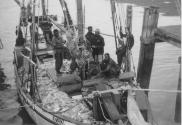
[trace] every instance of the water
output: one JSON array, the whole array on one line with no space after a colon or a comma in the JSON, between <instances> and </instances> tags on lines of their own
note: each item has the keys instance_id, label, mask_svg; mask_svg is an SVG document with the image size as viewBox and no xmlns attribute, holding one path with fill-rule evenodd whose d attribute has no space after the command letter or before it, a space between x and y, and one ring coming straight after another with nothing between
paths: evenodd
<instances>
[{"instance_id":1,"label":"water","mask_svg":"<svg viewBox=\"0 0 182 125\"><path fill-rule=\"evenodd\" d=\"M14 78L14 74L12 62L13 62L13 47L15 43L15 28L18 23L19 19L19 8L13 0L0 0L0 15L1 19L0 24L0 37L2 40L4 45L4 49L0 50L0 62L2 66L7 77L6 83L11 85L11 89L0 91L1 98L0 103L3 102L10 103L14 105L6 105L12 107L18 107L19 105L16 100L17 100L15 83ZM177 89L178 78L179 74L179 65L177 60L180 55L180 49L173 46L167 43L157 43L156 45L152 72L151 79L150 88L155 89L166 89L173 90ZM113 30L111 17L110 6L110 1L106 0L85 0L83 1L85 8L85 20L86 26L93 26L94 29L98 28L104 33L109 34L113 34ZM172 94L166 93L150 93L149 96L150 101L154 116L157 122L161 125L179 125L173 122L174 117L176 93ZM142 28L143 14L143 9L135 5L133 13L133 32L135 39L135 44L133 50L133 54L135 67L137 70L138 59L139 55L140 41L140 37ZM10 124L19 125L23 122L21 118L23 118L24 125L28 125L33 124L28 117L23 117L26 113L22 110L17 109L8 112L0 111L0 125ZM180 18L167 12L168 14L160 15L158 24L161 26L180 24ZM115 51L115 47L114 38L106 36L104 36L106 45L105 48L105 52L109 52L114 60L116 60ZM51 0L50 5L49 13L53 13L58 14L59 19L62 19L61 10L58 0ZM67 0L72 17L75 23L76 21L75 1L71 0ZM166 13L166 9L163 9L162 13ZM0 104L0 106L4 107L4 104ZM170 11L176 13L173 9Z\"/></svg>"}]
</instances>

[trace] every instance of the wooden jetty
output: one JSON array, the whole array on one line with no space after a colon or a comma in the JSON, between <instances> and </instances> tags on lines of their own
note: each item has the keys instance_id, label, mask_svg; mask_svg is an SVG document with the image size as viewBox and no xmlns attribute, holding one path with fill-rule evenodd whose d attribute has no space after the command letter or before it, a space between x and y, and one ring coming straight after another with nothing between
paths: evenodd
<instances>
[{"instance_id":1,"label":"wooden jetty","mask_svg":"<svg viewBox=\"0 0 182 125\"><path fill-rule=\"evenodd\" d=\"M141 38L141 44L139 60L138 66L137 77L137 82L140 83L141 88L146 89L150 88L149 87L151 74L153 64L153 60L155 47L155 43L162 42L167 42L179 48L181 48L181 26L179 25L168 26L162 27L157 27L159 15L159 8L157 7L147 7L149 8L145 8L144 15L142 33L140 40ZM174 120L179 123L181 122L181 93L178 93L176 99L176 104ZM180 70L178 84L178 90L181 90L181 57L179 60L180 68ZM148 92L145 93L148 94Z\"/></svg>"}]
</instances>

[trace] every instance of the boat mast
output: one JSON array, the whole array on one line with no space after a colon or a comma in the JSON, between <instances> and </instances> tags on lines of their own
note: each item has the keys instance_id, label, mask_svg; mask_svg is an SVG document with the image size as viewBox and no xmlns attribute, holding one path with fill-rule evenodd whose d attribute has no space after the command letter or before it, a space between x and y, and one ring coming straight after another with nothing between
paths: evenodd
<instances>
[{"instance_id":1,"label":"boat mast","mask_svg":"<svg viewBox=\"0 0 182 125\"><path fill-rule=\"evenodd\" d=\"M126 27L128 28L129 32L132 32L132 6L130 5L128 5L127 8L126 22ZM127 63L126 67L126 71L130 72L131 70L131 50L127 49L126 56L127 54L127 62L126 65Z\"/></svg>"},{"instance_id":2,"label":"boat mast","mask_svg":"<svg viewBox=\"0 0 182 125\"><path fill-rule=\"evenodd\" d=\"M46 16L46 9L45 4L45 0L41 0L42 4L42 10L43 16Z\"/></svg>"},{"instance_id":3,"label":"boat mast","mask_svg":"<svg viewBox=\"0 0 182 125\"><path fill-rule=\"evenodd\" d=\"M32 24L33 28L31 42L33 43L31 45L32 55L31 59L33 60L33 56L35 55L35 28L36 30L35 21L35 0L33 0L33 11L32 20Z\"/></svg>"},{"instance_id":4,"label":"boat mast","mask_svg":"<svg viewBox=\"0 0 182 125\"><path fill-rule=\"evenodd\" d=\"M69 23L67 9L65 3L65 1L63 0L59 0L62 7L63 12L67 26L68 29L70 29L70 24Z\"/></svg>"},{"instance_id":5,"label":"boat mast","mask_svg":"<svg viewBox=\"0 0 182 125\"><path fill-rule=\"evenodd\" d=\"M33 9L32 22L33 28L31 42L31 49L30 58L34 63L35 59L35 0L33 0ZM31 95L34 100L35 98L35 78L36 80L35 75L35 66L33 65L31 65L31 82L30 91L30 95Z\"/></svg>"},{"instance_id":6,"label":"boat mast","mask_svg":"<svg viewBox=\"0 0 182 125\"><path fill-rule=\"evenodd\" d=\"M48 6L49 8L48 3L49 5L49 0L47 0L47 5L46 12L48 16L48 10L49 12Z\"/></svg>"},{"instance_id":7,"label":"boat mast","mask_svg":"<svg viewBox=\"0 0 182 125\"><path fill-rule=\"evenodd\" d=\"M84 35L84 22L83 13L82 4L82 0L77 0L77 19L78 31L78 35L79 37L83 37Z\"/></svg>"},{"instance_id":8,"label":"boat mast","mask_svg":"<svg viewBox=\"0 0 182 125\"><path fill-rule=\"evenodd\" d=\"M115 42L116 50L118 48L117 45L116 33L116 29L115 18L116 10L115 5L115 1L114 0L110 0L111 5L112 17L113 26L114 34L115 38L114 36L115 40Z\"/></svg>"}]
</instances>

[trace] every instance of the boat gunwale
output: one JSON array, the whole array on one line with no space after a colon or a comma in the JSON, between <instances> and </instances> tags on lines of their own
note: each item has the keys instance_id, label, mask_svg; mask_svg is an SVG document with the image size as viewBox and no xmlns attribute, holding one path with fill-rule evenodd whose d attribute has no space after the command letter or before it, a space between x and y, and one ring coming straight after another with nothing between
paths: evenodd
<instances>
[{"instance_id":1,"label":"boat gunwale","mask_svg":"<svg viewBox=\"0 0 182 125\"><path fill-rule=\"evenodd\" d=\"M30 108L34 111L40 116L44 119L48 121L49 122L53 123L55 125L59 125L59 123L57 123L57 122L53 120L48 118L36 109L38 109L38 108L42 110L44 112L50 115L52 115L52 118L58 118L58 119L63 121L64 123L64 121L69 122L73 124L80 125L91 125L89 124L80 122L68 117L61 115L62 116L58 116L50 112L49 112L40 106L39 104L33 103L35 101L31 101L33 100L27 96L27 95L20 86L19 81L20 83L20 79L18 75L17 74L17 68L15 64L14 65L14 66L16 78L18 78L17 82L16 80L16 84L17 86L19 95L21 95L23 97L24 101L27 105L29 105ZM30 103L28 102L32 102L32 104ZM27 97L28 99L25 98ZM22 99L21 101L23 101Z\"/></svg>"}]
</instances>

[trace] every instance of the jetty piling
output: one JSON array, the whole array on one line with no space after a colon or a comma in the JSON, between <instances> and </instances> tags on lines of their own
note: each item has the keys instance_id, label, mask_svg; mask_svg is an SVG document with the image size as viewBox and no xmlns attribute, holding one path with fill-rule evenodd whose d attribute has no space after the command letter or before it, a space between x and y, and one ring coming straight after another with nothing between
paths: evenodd
<instances>
[{"instance_id":1,"label":"jetty piling","mask_svg":"<svg viewBox=\"0 0 182 125\"><path fill-rule=\"evenodd\" d=\"M175 112L174 121L178 123L181 123L181 93L177 93L176 99L176 103ZM176 89L181 90L181 57L179 57L178 60L178 62L180 66L179 76L178 83L178 88Z\"/></svg>"},{"instance_id":2,"label":"jetty piling","mask_svg":"<svg viewBox=\"0 0 182 125\"><path fill-rule=\"evenodd\" d=\"M140 53L138 66L137 75L137 82L140 83L140 87L144 89L148 89L150 84L150 80L153 63L154 51L155 47L155 43L160 42L167 42L179 48L181 48L181 38L178 32L180 26L176 26L171 28L171 26L167 27L157 27L159 15L159 12L157 7L148 7L150 8L145 8L144 15L142 31L142 34L140 38L141 42ZM177 93L176 99L176 103L174 120L175 122L180 123L181 121L181 93ZM179 73L178 88L176 89L181 90L181 57L179 57L180 71ZM146 111L142 111L144 118L149 118L147 117L147 113ZM148 94L148 92L144 92L146 93L147 96Z\"/></svg>"},{"instance_id":3,"label":"jetty piling","mask_svg":"<svg viewBox=\"0 0 182 125\"><path fill-rule=\"evenodd\" d=\"M151 73L153 64L154 50L155 46L155 37L154 35L157 28L159 13L158 8L156 7L148 7L150 8L145 8L144 15L142 31L142 34L140 38L141 42L140 52L139 59L137 74L137 82L140 83L140 87L143 88L147 89L149 88L150 80ZM148 92L145 93L148 94Z\"/></svg>"}]
</instances>

